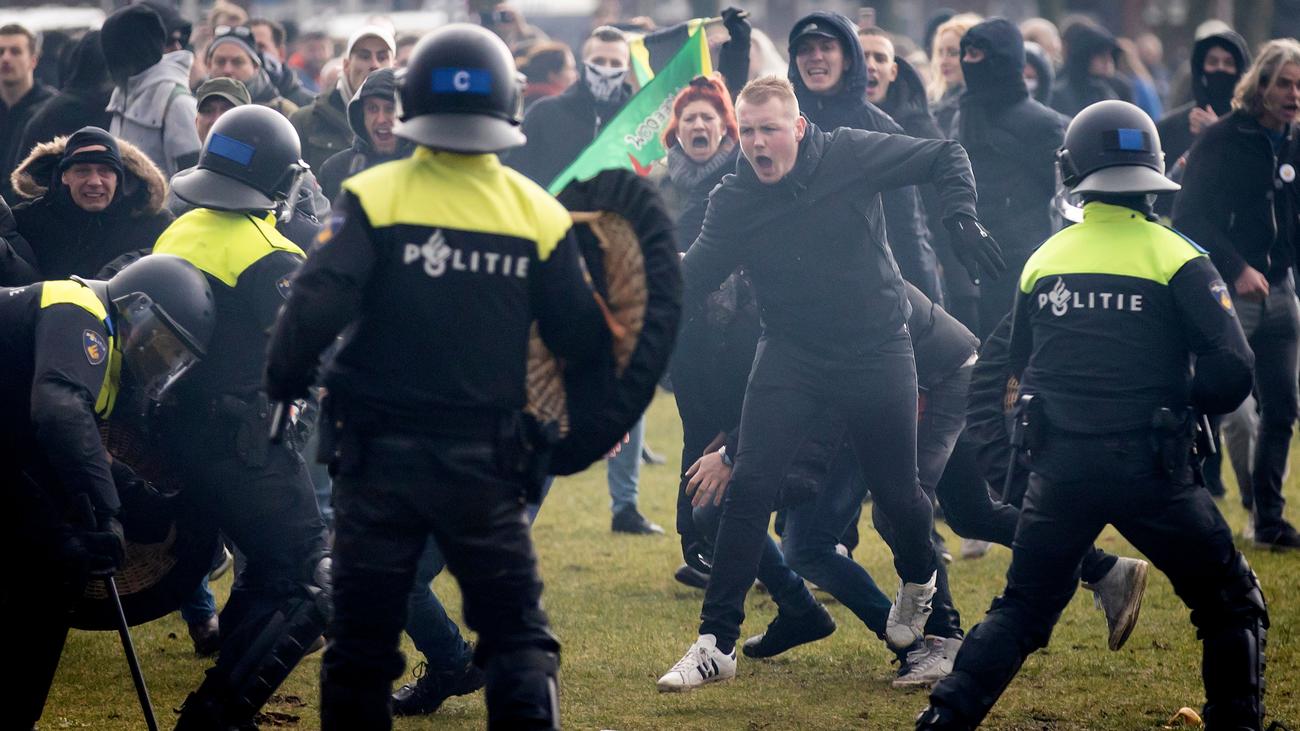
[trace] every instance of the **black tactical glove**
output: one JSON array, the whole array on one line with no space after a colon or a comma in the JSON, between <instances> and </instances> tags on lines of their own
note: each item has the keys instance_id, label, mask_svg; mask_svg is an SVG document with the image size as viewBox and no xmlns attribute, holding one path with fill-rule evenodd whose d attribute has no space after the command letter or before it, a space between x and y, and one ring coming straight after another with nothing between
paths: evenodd
<instances>
[{"instance_id":1,"label":"black tactical glove","mask_svg":"<svg viewBox=\"0 0 1300 731\"><path fill-rule=\"evenodd\" d=\"M111 516L103 516L97 519L97 525L93 530L79 529L70 527L65 534L62 547L64 558L78 568L93 573L112 573L122 566L125 555L125 540L122 526L116 518Z\"/></svg>"},{"instance_id":2,"label":"black tactical glove","mask_svg":"<svg viewBox=\"0 0 1300 731\"><path fill-rule=\"evenodd\" d=\"M733 40L748 42L751 35L751 26L748 20L748 12L739 8L733 6L725 8L721 13L723 25Z\"/></svg>"},{"instance_id":3,"label":"black tactical glove","mask_svg":"<svg viewBox=\"0 0 1300 731\"><path fill-rule=\"evenodd\" d=\"M944 221L945 226L951 234L954 252L968 272L972 282L979 284L981 275L986 275L995 281L1006 268L1000 247L990 234L975 218L962 214L958 214Z\"/></svg>"}]
</instances>

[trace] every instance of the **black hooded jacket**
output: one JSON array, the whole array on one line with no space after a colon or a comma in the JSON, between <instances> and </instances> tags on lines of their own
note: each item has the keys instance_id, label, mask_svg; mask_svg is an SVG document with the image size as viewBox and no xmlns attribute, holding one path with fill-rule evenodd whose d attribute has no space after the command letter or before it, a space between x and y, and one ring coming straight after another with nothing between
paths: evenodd
<instances>
[{"instance_id":1,"label":"black hooded jacket","mask_svg":"<svg viewBox=\"0 0 1300 731\"><path fill-rule=\"evenodd\" d=\"M766 338L780 339L830 363L854 362L900 332L910 313L902 279L885 239L880 191L932 181L940 191L943 219L975 213L975 187L965 152L953 141L928 140L843 128L827 133L810 124L799 146L795 166L780 182L763 184L742 155L735 174L726 176L711 197L701 234L683 260L683 311L689 317L700 317L705 299L739 266L744 265L754 284Z\"/></svg>"},{"instance_id":2,"label":"black hooded jacket","mask_svg":"<svg viewBox=\"0 0 1300 731\"><path fill-rule=\"evenodd\" d=\"M971 28L961 41L962 52L970 45L985 51L984 61L962 65L966 83L956 124L956 138L967 151L979 186L979 217L1006 253L1030 253L1052 233L1051 202L1056 190L1055 157L1063 141L1068 119L1030 97L1022 75L1025 62L1022 37L1015 25L1004 19L994 17ZM1003 277L1013 282L1019 273L1009 270Z\"/></svg>"},{"instance_id":3,"label":"black hooded jacket","mask_svg":"<svg viewBox=\"0 0 1300 731\"><path fill-rule=\"evenodd\" d=\"M559 95L540 99L529 108L522 123L522 130L528 139L526 143L502 158L505 163L544 187L548 186L595 138L599 132L621 109L631 94L630 86L624 84L624 92L620 100L604 104L598 103L584 82L580 79Z\"/></svg>"},{"instance_id":4,"label":"black hooded jacket","mask_svg":"<svg viewBox=\"0 0 1300 731\"><path fill-rule=\"evenodd\" d=\"M1053 87L1055 80L1055 70L1054 65L1043 49L1038 44L1031 42L1025 42L1024 47L1026 65L1033 67L1037 75L1037 86L1031 93L1035 100L1046 106L1051 106L1053 97Z\"/></svg>"},{"instance_id":5,"label":"black hooded jacket","mask_svg":"<svg viewBox=\"0 0 1300 731\"><path fill-rule=\"evenodd\" d=\"M364 123L364 100L369 97L380 97L395 102L397 95L397 86L393 69L379 69L367 76L354 98L349 102L348 109L349 124L355 135L352 148L334 154L321 166L318 181L326 198L332 201L340 192L342 183L346 178L381 163L405 157L412 152L414 144L398 137L397 146L392 154L381 154L374 149Z\"/></svg>"},{"instance_id":6,"label":"black hooded jacket","mask_svg":"<svg viewBox=\"0 0 1300 731\"><path fill-rule=\"evenodd\" d=\"M18 233L15 220L11 211L4 199L0 197L0 287L16 287L40 281L40 276L35 266L35 256L25 238Z\"/></svg>"},{"instance_id":7,"label":"black hooded jacket","mask_svg":"<svg viewBox=\"0 0 1300 731\"><path fill-rule=\"evenodd\" d=\"M1094 76L1090 73L1091 58L1101 53L1116 53L1118 49L1115 37L1104 29L1085 22L1079 22L1066 29L1063 40L1067 48L1067 57L1061 74L1054 83L1051 107L1071 118L1084 108L1096 102L1109 99L1118 99L1133 102L1133 94L1126 81L1117 77L1108 79Z\"/></svg>"},{"instance_id":8,"label":"black hooded jacket","mask_svg":"<svg viewBox=\"0 0 1300 731\"><path fill-rule=\"evenodd\" d=\"M904 133L904 128L881 109L867 101L865 96L868 78L863 50L852 21L838 12L816 11L796 22L790 33L788 77L795 89L802 113L817 126L828 131L841 127L894 134ZM942 303L937 257L930 243L931 238L919 192L914 186L882 192L887 240L903 276L917 286L931 299ZM831 29L840 41L846 65L838 92L831 94L815 94L805 86L796 64L793 42L805 26L814 22Z\"/></svg>"},{"instance_id":9,"label":"black hooded jacket","mask_svg":"<svg viewBox=\"0 0 1300 731\"><path fill-rule=\"evenodd\" d=\"M1221 117L1231 112L1231 103L1234 87L1251 62L1248 46L1242 37L1233 31L1226 31L1205 37L1195 43L1190 61L1193 101L1172 110L1156 124L1164 154L1167 168L1172 168L1181 156L1190 149L1194 140L1189 127L1189 118L1192 108L1203 108L1208 105ZM1211 75L1203 73L1204 60L1211 47L1218 47L1228 51L1235 59L1238 72L1231 75L1221 72Z\"/></svg>"},{"instance_id":10,"label":"black hooded jacket","mask_svg":"<svg viewBox=\"0 0 1300 731\"><path fill-rule=\"evenodd\" d=\"M91 126L108 129L111 122L111 114L106 111L113 88L100 42L100 31L94 30L86 33L70 51L64 85L59 93L51 99L27 123L20 147L24 151L29 151L39 143L49 141L58 136L71 134L84 127Z\"/></svg>"}]
</instances>

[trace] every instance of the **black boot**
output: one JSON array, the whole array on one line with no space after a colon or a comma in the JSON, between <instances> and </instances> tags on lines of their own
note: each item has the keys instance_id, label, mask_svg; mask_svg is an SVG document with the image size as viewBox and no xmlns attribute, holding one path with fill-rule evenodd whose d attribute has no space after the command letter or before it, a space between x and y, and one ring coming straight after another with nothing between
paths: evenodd
<instances>
[{"instance_id":1,"label":"black boot","mask_svg":"<svg viewBox=\"0 0 1300 731\"><path fill-rule=\"evenodd\" d=\"M432 714L450 697L469 694L483 687L485 682L483 672L470 662L458 670L435 673L423 672L426 667L425 662L416 666L415 674L417 679L415 683L404 685L392 695L392 708L394 716L411 716Z\"/></svg>"},{"instance_id":2,"label":"black boot","mask_svg":"<svg viewBox=\"0 0 1300 731\"><path fill-rule=\"evenodd\" d=\"M801 615L792 616L780 611L768 626L764 634L750 638L744 643L742 650L745 656L752 658L765 658L772 657L799 645L815 641L830 635L836 630L836 624L823 605L818 603L814 609Z\"/></svg>"},{"instance_id":3,"label":"black boot","mask_svg":"<svg viewBox=\"0 0 1300 731\"><path fill-rule=\"evenodd\" d=\"M1264 652L1266 630L1262 622L1253 628L1227 629L1203 638L1203 664L1202 671L1207 700L1203 710L1203 718L1207 729L1255 730L1263 728Z\"/></svg>"},{"instance_id":4,"label":"black boot","mask_svg":"<svg viewBox=\"0 0 1300 731\"><path fill-rule=\"evenodd\" d=\"M556 731L560 728L558 702L558 679L559 657L557 653L538 649L521 649L494 655L487 661L485 689L489 731Z\"/></svg>"}]
</instances>

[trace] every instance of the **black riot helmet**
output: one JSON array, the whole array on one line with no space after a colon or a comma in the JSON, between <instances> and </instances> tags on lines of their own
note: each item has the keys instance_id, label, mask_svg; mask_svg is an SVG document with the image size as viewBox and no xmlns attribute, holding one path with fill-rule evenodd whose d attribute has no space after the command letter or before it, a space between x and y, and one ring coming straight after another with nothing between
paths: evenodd
<instances>
[{"instance_id":1,"label":"black riot helmet","mask_svg":"<svg viewBox=\"0 0 1300 731\"><path fill-rule=\"evenodd\" d=\"M301 146L297 132L285 117L272 109L258 105L246 105L234 108L222 115L213 126L204 144L196 167L179 173L172 180L173 190L179 198L194 205L224 211L270 211L285 201L294 199L303 174L310 167L301 158Z\"/></svg>"},{"instance_id":2,"label":"black riot helmet","mask_svg":"<svg viewBox=\"0 0 1300 731\"><path fill-rule=\"evenodd\" d=\"M1096 102L1082 110L1071 122L1066 131L1063 147L1056 153L1062 181L1075 194L1101 193L1122 194L1146 194L1178 191L1180 186L1164 176L1165 162L1157 129L1150 117L1138 107L1130 103L1116 100Z\"/></svg>"},{"instance_id":3,"label":"black riot helmet","mask_svg":"<svg viewBox=\"0 0 1300 731\"><path fill-rule=\"evenodd\" d=\"M402 117L394 132L399 136L432 148L465 153L483 153L498 152L524 144L525 138L520 129L522 118L523 80L505 43L496 35L481 26L456 22L440 28L423 37L414 48L400 90Z\"/></svg>"},{"instance_id":4,"label":"black riot helmet","mask_svg":"<svg viewBox=\"0 0 1300 731\"><path fill-rule=\"evenodd\" d=\"M151 254L129 264L105 283L114 331L126 372L148 399L155 401L204 355L215 324L215 303L206 276L196 267L180 257L162 254Z\"/></svg>"}]
</instances>

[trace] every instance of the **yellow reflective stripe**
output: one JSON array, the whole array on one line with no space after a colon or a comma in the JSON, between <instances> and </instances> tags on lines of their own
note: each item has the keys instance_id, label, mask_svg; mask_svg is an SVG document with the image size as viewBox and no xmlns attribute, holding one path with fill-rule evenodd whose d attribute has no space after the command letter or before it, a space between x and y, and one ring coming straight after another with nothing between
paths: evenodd
<instances>
[{"instance_id":1,"label":"yellow reflective stripe","mask_svg":"<svg viewBox=\"0 0 1300 731\"><path fill-rule=\"evenodd\" d=\"M71 304L82 308L101 322L107 321L107 309L92 290L76 281L67 280L43 282L40 305L41 309L60 304ZM107 417L112 411L117 395L121 366L121 358L116 346L116 337L112 334L108 335L108 365L96 399L95 412L102 418Z\"/></svg>"},{"instance_id":2,"label":"yellow reflective stripe","mask_svg":"<svg viewBox=\"0 0 1300 731\"><path fill-rule=\"evenodd\" d=\"M1138 278L1165 285L1188 261L1204 255L1184 238L1157 224L1145 221L1097 222L1086 220L1056 234L1041 246L1027 262L1021 275L1019 286L1021 292L1030 293L1038 281L1046 277L1070 274L1100 274Z\"/></svg>"},{"instance_id":3,"label":"yellow reflective stripe","mask_svg":"<svg viewBox=\"0 0 1300 731\"><path fill-rule=\"evenodd\" d=\"M567 211L554 197L519 173L501 165L495 154L467 155L431 150L420 146L412 157L380 165L353 176L343 183L343 187L357 196L373 228L383 228L400 224L507 236L535 242L540 259L545 260L568 232L571 222Z\"/></svg>"},{"instance_id":4,"label":"yellow reflective stripe","mask_svg":"<svg viewBox=\"0 0 1300 731\"><path fill-rule=\"evenodd\" d=\"M254 263L277 250L289 252L305 258L303 250L275 229L274 216L270 214L263 218L243 213L218 211L200 208L186 213L172 223L159 238L153 248L154 253L164 253L178 256L185 259L201 270L231 287L235 287L241 274Z\"/></svg>"}]
</instances>

